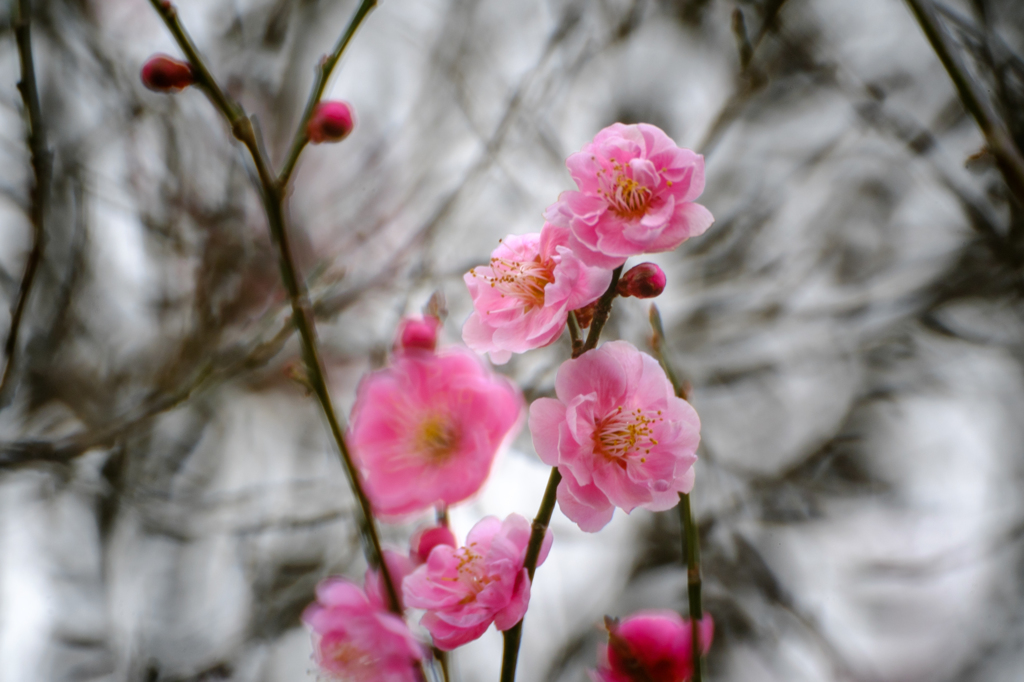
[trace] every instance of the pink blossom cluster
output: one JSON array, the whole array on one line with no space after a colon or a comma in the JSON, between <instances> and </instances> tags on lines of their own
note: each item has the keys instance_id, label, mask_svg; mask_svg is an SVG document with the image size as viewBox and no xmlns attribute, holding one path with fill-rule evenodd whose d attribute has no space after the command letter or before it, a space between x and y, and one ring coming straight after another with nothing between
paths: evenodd
<instances>
[{"instance_id":1,"label":"pink blossom cluster","mask_svg":"<svg viewBox=\"0 0 1024 682\"><path fill-rule=\"evenodd\" d=\"M694 202L704 188L704 157L677 146L660 128L647 124L626 125L617 123L601 131L582 151L570 156L566 164L579 190L566 191L545 212L546 221L540 233L506 237L492 255L488 265L472 269L464 278L473 300L474 311L463 328L463 340L475 351L489 354L493 362L503 364L514 354L548 345L557 339L565 328L569 311L584 309L598 299L610 282L611 269L621 266L629 256L673 250L689 237L701 234L714 222L709 210ZM664 273L651 263L647 269L637 273L623 286L622 293L646 298L660 293L665 286Z\"/></svg>"}]
</instances>

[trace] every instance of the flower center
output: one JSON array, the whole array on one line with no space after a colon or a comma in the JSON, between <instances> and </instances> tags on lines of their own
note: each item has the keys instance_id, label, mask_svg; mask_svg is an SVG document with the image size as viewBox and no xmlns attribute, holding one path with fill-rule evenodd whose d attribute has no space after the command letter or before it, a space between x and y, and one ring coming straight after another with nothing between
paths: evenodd
<instances>
[{"instance_id":1,"label":"flower center","mask_svg":"<svg viewBox=\"0 0 1024 682\"><path fill-rule=\"evenodd\" d=\"M417 451L424 453L429 461L436 463L440 463L450 457L457 448L459 440L459 431L448 415L432 414L421 422L416 439Z\"/></svg>"},{"instance_id":2,"label":"flower center","mask_svg":"<svg viewBox=\"0 0 1024 682\"><path fill-rule=\"evenodd\" d=\"M601 167L597 172L600 188L598 192L605 200L613 213L625 220L632 220L642 218L649 209L653 193L651 189L641 184L625 173L626 167L615 159L610 159L611 165L610 170L615 174L612 181L608 168Z\"/></svg>"},{"instance_id":3,"label":"flower center","mask_svg":"<svg viewBox=\"0 0 1024 682\"><path fill-rule=\"evenodd\" d=\"M621 405L616 410L596 423L594 434L595 451L624 468L627 466L626 458L632 454L647 455L650 451L651 447L659 443L654 437L653 425L663 420L660 409L653 414L645 413L641 408L631 411L625 411ZM641 463L646 459L641 456Z\"/></svg>"},{"instance_id":4,"label":"flower center","mask_svg":"<svg viewBox=\"0 0 1024 682\"><path fill-rule=\"evenodd\" d=\"M502 297L511 296L524 303L527 309L543 307L546 285L554 281L554 263L542 261L539 255L530 261L517 261L504 258L492 257L489 264L493 276L484 276L491 286L499 291ZM478 276L474 269L469 272L475 277Z\"/></svg>"},{"instance_id":5,"label":"flower center","mask_svg":"<svg viewBox=\"0 0 1024 682\"><path fill-rule=\"evenodd\" d=\"M376 678L378 665L377 658L369 652L348 641L338 641L327 646L323 652L325 667L346 682L370 682Z\"/></svg>"},{"instance_id":6,"label":"flower center","mask_svg":"<svg viewBox=\"0 0 1024 682\"><path fill-rule=\"evenodd\" d=\"M472 548L477 543L472 543L468 546L463 547L458 550L459 564L457 569L458 575L457 581L467 590L467 594L460 600L460 604L472 603L483 589L497 578L486 575L483 557L475 553Z\"/></svg>"}]
</instances>

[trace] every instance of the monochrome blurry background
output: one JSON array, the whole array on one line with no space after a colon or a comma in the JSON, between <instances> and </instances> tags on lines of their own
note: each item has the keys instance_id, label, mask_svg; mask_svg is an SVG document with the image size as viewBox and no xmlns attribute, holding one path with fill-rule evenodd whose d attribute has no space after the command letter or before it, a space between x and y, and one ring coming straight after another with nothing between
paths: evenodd
<instances>
[{"instance_id":1,"label":"monochrome blurry background","mask_svg":"<svg viewBox=\"0 0 1024 682\"><path fill-rule=\"evenodd\" d=\"M1024 220L979 132L908 6L897 0L384 0L357 34L327 92L354 105L359 126L345 143L307 149L288 202L294 239L314 299L333 390L347 414L359 376L385 361L399 316L419 311L436 289L448 298L444 343L457 343L471 304L461 277L507 234L540 230L543 209L572 185L563 161L610 122L650 122L707 158L706 204L718 221L705 235L654 258L670 276L660 300L672 359L688 380L704 429L693 502L702 530L705 606L717 626L706 679L717 681L1009 682L1024 679L1024 243ZM354 502L315 403L292 377L300 358L248 158L199 90L164 96L143 89L137 73L152 52L180 53L146 0L33 0L32 41L52 171L45 211L45 250L24 314L11 377L0 393L0 675L5 682L102 680L291 682L316 679L308 634L298 621L318 579L340 572L360 581L365 565L353 520ZM537 574L519 670L523 682L583 682L594 663L602 616L655 607L686 609L677 514L639 511L590 536L555 512L553 553ZM276 164L283 158L320 56L331 48L357 4L352 0L179 0L179 13L225 88L257 116ZM1019 0L949 0L937 9L946 39L1019 147L1024 140L1024 8ZM0 308L13 307L33 240L29 216L32 173L8 1L0 29ZM459 537L485 513L534 515L547 475L524 429L498 461L483 495L452 512ZM503 366L531 399L551 392L556 367L570 352L564 339ZM455 655L456 680L496 681L502 640L493 630ZM649 348L648 301L619 300L605 334ZM420 520L384 529L388 544L400 549ZM741 12L749 45L736 38L734 10Z\"/></svg>"}]
</instances>

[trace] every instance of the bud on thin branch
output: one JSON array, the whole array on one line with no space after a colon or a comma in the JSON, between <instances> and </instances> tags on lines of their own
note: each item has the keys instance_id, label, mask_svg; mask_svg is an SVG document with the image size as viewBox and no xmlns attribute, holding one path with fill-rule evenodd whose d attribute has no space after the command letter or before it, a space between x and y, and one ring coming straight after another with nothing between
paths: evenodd
<instances>
[{"instance_id":1,"label":"bud on thin branch","mask_svg":"<svg viewBox=\"0 0 1024 682\"><path fill-rule=\"evenodd\" d=\"M342 101L330 101L318 103L307 125L307 136L312 143L337 142L341 141L351 133L355 125L355 118L351 105Z\"/></svg>"},{"instance_id":2,"label":"bud on thin branch","mask_svg":"<svg viewBox=\"0 0 1024 682\"><path fill-rule=\"evenodd\" d=\"M149 58L143 66L141 72L141 80L145 87L156 92L177 92L197 82L191 64L165 55L159 54Z\"/></svg>"},{"instance_id":3,"label":"bud on thin branch","mask_svg":"<svg viewBox=\"0 0 1024 682\"><path fill-rule=\"evenodd\" d=\"M667 282L666 276L660 267L653 263L647 262L635 266L625 273L619 281L617 289L620 296L627 297L635 297L643 299L656 297L663 292Z\"/></svg>"}]
</instances>

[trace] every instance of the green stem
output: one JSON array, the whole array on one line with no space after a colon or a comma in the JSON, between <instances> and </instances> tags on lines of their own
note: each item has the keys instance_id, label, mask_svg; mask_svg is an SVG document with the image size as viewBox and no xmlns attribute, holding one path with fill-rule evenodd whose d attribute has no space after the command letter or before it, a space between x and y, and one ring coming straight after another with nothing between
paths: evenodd
<instances>
[{"instance_id":1,"label":"green stem","mask_svg":"<svg viewBox=\"0 0 1024 682\"><path fill-rule=\"evenodd\" d=\"M26 306L45 247L44 214L49 195L51 158L47 145L34 69L30 30L31 0L16 0L12 5L12 26L15 33L21 70L21 76L18 84L27 116L28 130L28 143L34 175L34 181L30 194L30 205L29 216L33 233L33 245L26 262L15 304L11 313L11 321L4 347L6 361L0 383L0 402L6 402L5 398L16 364L19 331Z\"/></svg>"},{"instance_id":2,"label":"green stem","mask_svg":"<svg viewBox=\"0 0 1024 682\"><path fill-rule=\"evenodd\" d=\"M700 564L699 531L693 519L689 494L681 493L680 498L679 513L683 532L682 549L687 571L688 602L691 627L693 666L693 682L702 682L702 664L703 660L699 626L703 613L701 599L702 582Z\"/></svg>"},{"instance_id":3,"label":"green stem","mask_svg":"<svg viewBox=\"0 0 1024 682\"><path fill-rule=\"evenodd\" d=\"M702 582L700 563L700 553L699 530L694 522L689 494L681 493L678 509L682 531L682 558L687 570L688 604L691 624L692 647L694 668L692 682L702 682L702 660L699 623L702 619L703 611L701 600ZM685 400L688 399L685 386L679 379L668 359L665 347L665 335L660 313L656 305L652 304L650 312L650 321L653 333L652 348L671 383L677 396Z\"/></svg>"},{"instance_id":4,"label":"green stem","mask_svg":"<svg viewBox=\"0 0 1024 682\"><path fill-rule=\"evenodd\" d=\"M553 467L539 508L533 524L524 562L531 584L534 576L540 552L557 500L557 489L562 477L558 468ZM573 360L596 346L602 329L611 311L612 303L617 294L617 285L623 266L614 269L610 284L598 302L588 337L585 344L579 344L577 319L572 311L569 316L570 332L573 336ZM523 618L517 624L503 633L503 652L500 682L514 682L522 634ZM578 334L573 334L573 324Z\"/></svg>"},{"instance_id":5,"label":"green stem","mask_svg":"<svg viewBox=\"0 0 1024 682\"><path fill-rule=\"evenodd\" d=\"M333 69L364 19L377 4L377 0L363 0L350 21L348 26L331 53L324 56L317 68L316 77L291 145L289 153L277 178L277 184L283 190L287 185L300 155L308 142L307 125L322 96Z\"/></svg>"},{"instance_id":6,"label":"green stem","mask_svg":"<svg viewBox=\"0 0 1024 682\"><path fill-rule=\"evenodd\" d=\"M395 614L402 615L398 594L383 557L383 552L372 509L344 436L344 430L333 405L319 348L313 316L304 284L299 278L286 228L280 189L252 123L243 110L225 95L210 72L188 34L178 19L176 11L168 1L149 0L160 15L197 73L197 82L205 89L213 103L231 124L233 134L249 151L259 176L261 193L272 238L278 249L281 274L293 311L293 321L300 334L309 381L325 416L353 491L361 510L363 531L369 545L370 562L380 568L386 589L390 608Z\"/></svg>"},{"instance_id":7,"label":"green stem","mask_svg":"<svg viewBox=\"0 0 1024 682\"><path fill-rule=\"evenodd\" d=\"M582 331L574 311L570 311L568 317L568 326L570 334L572 348L572 352L575 356L579 351L582 346Z\"/></svg>"},{"instance_id":8,"label":"green stem","mask_svg":"<svg viewBox=\"0 0 1024 682\"><path fill-rule=\"evenodd\" d=\"M1000 119L992 109L974 81L968 76L958 57L950 46L948 37L929 0L906 0L926 36L954 84L965 108L970 112L986 139L988 146L995 158L1006 183L1018 202L1024 205L1024 158Z\"/></svg>"}]
</instances>

